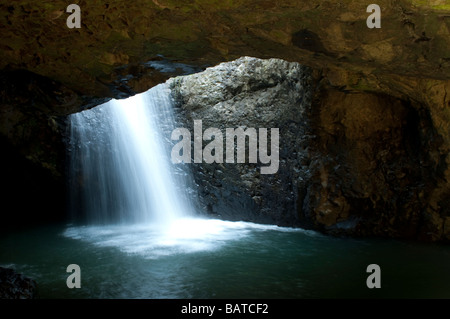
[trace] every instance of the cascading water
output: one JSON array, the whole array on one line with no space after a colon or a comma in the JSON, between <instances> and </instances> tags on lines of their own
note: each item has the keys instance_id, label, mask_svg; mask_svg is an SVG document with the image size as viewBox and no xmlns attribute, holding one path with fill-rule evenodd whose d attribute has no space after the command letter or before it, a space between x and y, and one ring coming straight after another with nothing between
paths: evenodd
<instances>
[{"instance_id":1,"label":"cascading water","mask_svg":"<svg viewBox=\"0 0 450 319\"><path fill-rule=\"evenodd\" d=\"M164 84L143 94L124 100L114 101L70 117L72 134L70 142L72 199L73 209L76 214L84 213L86 218L82 224L46 227L0 237L0 266L14 269L38 280L40 297L45 298L254 298L334 298L338 296L353 298L411 298L450 297L449 289L450 275L448 271L450 256L447 246L412 245L408 242L335 238L324 236L312 231L243 222L233 222L188 216L192 210L185 191L188 180L179 165L172 165L169 156L172 143L170 139L174 124L168 91ZM375 262L383 267L383 282L388 282L389 289L367 289L366 284L366 266ZM81 289L68 289L66 266L74 263L81 268ZM430 260L426 265L417 261Z\"/></svg>"},{"instance_id":2,"label":"cascading water","mask_svg":"<svg viewBox=\"0 0 450 319\"><path fill-rule=\"evenodd\" d=\"M64 233L65 237L87 241L103 247L115 247L128 254L137 254L152 259L180 254L214 250L228 243L247 237L250 233L280 228L276 226L200 218L194 212L187 192L187 175L179 164L172 164L170 156L172 147L175 142L171 140L171 133L175 128L175 124L169 90L165 84L161 84L142 94L123 100L114 100L97 107L70 116L71 131L70 152L71 199L73 215L82 217L87 226L69 226ZM284 229L281 231L295 231L292 229Z\"/></svg>"},{"instance_id":3,"label":"cascading water","mask_svg":"<svg viewBox=\"0 0 450 319\"><path fill-rule=\"evenodd\" d=\"M91 224L132 223L169 223L177 218L191 214L191 209L182 188L176 189L176 185L181 186L180 176L173 175L170 159L170 133L174 125L174 120L171 102L166 86L162 84L144 93L122 100L113 100L100 106L70 116L71 163L70 167L73 215L85 214L85 220Z\"/></svg>"}]
</instances>

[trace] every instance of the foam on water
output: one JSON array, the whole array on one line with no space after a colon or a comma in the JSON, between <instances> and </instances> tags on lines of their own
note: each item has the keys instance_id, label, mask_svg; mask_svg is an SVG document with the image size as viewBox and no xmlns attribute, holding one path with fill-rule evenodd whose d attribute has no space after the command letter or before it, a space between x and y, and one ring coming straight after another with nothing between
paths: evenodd
<instances>
[{"instance_id":1,"label":"foam on water","mask_svg":"<svg viewBox=\"0 0 450 319\"><path fill-rule=\"evenodd\" d=\"M114 247L127 254L135 254L150 259L177 254L185 254L204 251L214 251L233 241L239 240L254 233L268 230L286 232L301 232L313 236L318 236L316 232L300 229L258 224L247 222L234 222L215 219L187 218L179 218L164 227L153 224L97 226L68 227L63 234L66 237L85 241L100 247Z\"/></svg>"},{"instance_id":2,"label":"foam on water","mask_svg":"<svg viewBox=\"0 0 450 319\"><path fill-rule=\"evenodd\" d=\"M314 235L304 230L243 222L233 222L214 219L194 218L192 206L186 193L186 178L177 177L169 156L171 148L170 134L175 125L168 88L164 85L159 85L147 92L122 100L113 100L101 106L71 116L71 158L72 202L76 213L85 213L88 224L84 226L72 226L67 228L63 235L69 238L84 241L100 247L114 247L127 254L139 255L151 259L177 254L216 250L231 242L247 237L256 232L275 230L284 232L299 231Z\"/></svg>"}]
</instances>

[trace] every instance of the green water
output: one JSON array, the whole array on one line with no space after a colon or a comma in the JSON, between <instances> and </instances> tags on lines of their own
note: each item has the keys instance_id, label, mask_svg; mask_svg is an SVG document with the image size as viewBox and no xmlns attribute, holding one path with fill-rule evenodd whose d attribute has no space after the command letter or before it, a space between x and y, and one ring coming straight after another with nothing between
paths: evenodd
<instances>
[{"instance_id":1,"label":"green water","mask_svg":"<svg viewBox=\"0 0 450 319\"><path fill-rule=\"evenodd\" d=\"M12 232L0 235L0 266L13 268L37 281L40 298L272 298L450 298L450 247L445 245L425 244L388 240L368 240L334 238L303 230L238 222L203 221L199 225L191 221L183 221L177 227L164 231L145 226L77 227L64 225L41 227L18 232ZM378 264L381 269L381 289L369 289L366 285L367 274L366 269L369 264ZM69 289L66 285L67 274L66 267L70 264L78 264L81 269L81 288Z\"/></svg>"}]
</instances>

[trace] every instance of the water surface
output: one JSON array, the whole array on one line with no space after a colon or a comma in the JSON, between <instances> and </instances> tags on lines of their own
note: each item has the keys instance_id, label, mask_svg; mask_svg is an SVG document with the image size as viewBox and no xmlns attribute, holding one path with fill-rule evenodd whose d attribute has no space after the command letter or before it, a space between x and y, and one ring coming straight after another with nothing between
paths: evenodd
<instances>
[{"instance_id":1,"label":"water surface","mask_svg":"<svg viewBox=\"0 0 450 319\"><path fill-rule=\"evenodd\" d=\"M40 298L253 298L450 298L450 250L448 246L387 240L334 238L311 231L250 223L184 218L164 228L147 225L83 226L61 225L43 227L5 234L0 237L0 266L11 267L38 281ZM381 267L381 289L368 289L366 285L366 267L373 262ZM78 264L81 269L81 289L69 289L66 285L66 267L70 264Z\"/></svg>"}]
</instances>

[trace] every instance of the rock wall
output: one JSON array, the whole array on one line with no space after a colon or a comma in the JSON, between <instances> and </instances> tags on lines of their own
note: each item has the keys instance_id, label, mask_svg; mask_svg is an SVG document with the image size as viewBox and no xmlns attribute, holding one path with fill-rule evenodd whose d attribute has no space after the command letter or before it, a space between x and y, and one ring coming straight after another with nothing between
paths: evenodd
<instances>
[{"instance_id":1,"label":"rock wall","mask_svg":"<svg viewBox=\"0 0 450 319\"><path fill-rule=\"evenodd\" d=\"M55 128L61 117L101 103L113 97L122 98L143 91L176 75L193 73L224 61L231 61L242 56L252 56L262 58L279 58L309 66L318 71L331 86L352 91L383 93L407 100L411 99L425 104L432 109L431 115L436 128L445 139L442 150L450 151L449 105L450 35L450 7L445 0L424 1L414 0L378 0L382 13L382 29L370 29L366 27L367 4L357 0L341 1L318 0L298 1L234 1L221 3L199 0L193 2L136 0L131 3L118 0L105 2L97 0L79 2L81 13L81 28L69 29L66 23L70 13L65 12L69 3L61 0L49 1L20 0L0 5L0 49L2 56L0 63L0 110L1 114L0 131L26 157L50 170L52 175L62 175L54 156L49 157L42 147L42 141L59 137L48 134L37 140L49 126Z\"/></svg>"},{"instance_id":2,"label":"rock wall","mask_svg":"<svg viewBox=\"0 0 450 319\"><path fill-rule=\"evenodd\" d=\"M423 105L384 94L346 92L324 85L310 68L276 59L262 60L251 58L242 58L230 63L225 63L201 73L169 80L172 93L180 112L180 121L193 132L195 120L202 120L203 130L212 127L223 131L223 145L226 145L225 128L280 128L279 169L276 174L261 174L260 169L265 164L245 164L222 163L191 164L202 209L210 214L229 219L244 219L252 221L302 226L324 231L328 233L361 236L380 236L442 240L450 239L448 222L450 215L446 201L449 197L449 186L443 177L447 169L446 156L438 151L444 140L436 131L428 109ZM433 196L441 192L438 209ZM203 140L203 148L211 142Z\"/></svg>"},{"instance_id":3,"label":"rock wall","mask_svg":"<svg viewBox=\"0 0 450 319\"><path fill-rule=\"evenodd\" d=\"M224 157L223 163L201 164L192 163L195 181L198 185L198 193L203 210L223 218L275 223L286 225L298 224L297 212L299 183L305 176L306 149L309 143L308 126L308 117L304 115L310 108L312 96L312 83L311 70L298 64L275 59L266 61L252 58L242 58L190 76L173 78L168 82L177 105L181 110L180 122L193 133L194 120L202 120L203 130L210 128L218 128L223 134L223 146L226 146L226 128L267 128L269 137L271 128L279 128L280 142L280 159L279 168L276 174L261 174L261 167L269 164L250 164L248 158L249 146L246 147L247 157L245 163L227 163ZM203 146L209 143L204 141Z\"/></svg>"},{"instance_id":4,"label":"rock wall","mask_svg":"<svg viewBox=\"0 0 450 319\"><path fill-rule=\"evenodd\" d=\"M56 81L84 96L110 97L145 90L171 76L185 72L182 65L204 68L225 61L230 61L245 55L266 58L274 57L318 67L329 65L366 74L395 74L448 80L448 70L450 66L449 19L450 6L446 0L380 0L376 2L382 9L381 29L369 29L366 25L368 3L357 0L337 1L324 0L276 1L245 0L224 2L204 0L189 1L159 0L136 0L131 3L120 0L101 1L95 0L78 2L81 10L81 28L69 29L66 23L70 13L66 13L67 0L42 1L20 0L0 5L0 33L2 56L0 68L25 69Z\"/></svg>"},{"instance_id":5,"label":"rock wall","mask_svg":"<svg viewBox=\"0 0 450 319\"><path fill-rule=\"evenodd\" d=\"M46 211L47 203L63 201L59 191L64 178L64 116L115 98L123 98L143 91L174 76L193 73L225 61L232 61L240 57L278 58L310 67L312 82L303 78L296 80L283 70L272 80L281 82L276 85L261 79L261 89L250 81L243 89L250 97L244 98L230 82L228 93L216 93L226 104L236 95L252 106L260 93L277 105L283 104L286 117L276 120L245 113L254 125L276 125L283 129L283 136L297 135L300 140L292 140L292 147L301 151L283 153L287 165L280 166L278 191L270 193L274 176L260 176L260 183L254 183L257 173L249 174L246 194L241 187L230 188L231 192L220 193L214 186L204 190L228 198L239 194L250 213L248 219L276 220L280 223L299 223L336 232L346 225L358 225L360 206L369 212L373 234L417 237L437 240L449 237L450 125L450 8L447 0L378 0L381 10L381 29L367 29L367 4L357 0L260 1L252 0L216 2L201 0L186 2L168 0L104 1L79 1L81 12L81 29L69 29L66 24L68 3L62 0L48 1L20 0L0 5L0 137L0 147L4 152L3 167L5 194L16 194L8 205L16 205L21 195L42 198L38 211ZM278 87L289 94L285 105L267 93ZM343 178L355 178L354 187L329 188ZM240 166L234 165L227 173L243 176ZM404 222L411 225L410 230L398 231L396 224ZM306 92L288 91L288 85L300 85ZM305 98L297 114L294 105L295 98ZM205 203L210 211L218 210L218 203ZM240 122L236 116L229 115L230 125ZM364 104L358 108L359 99L379 111L374 112ZM370 232L351 226L355 234ZM306 99L312 99L311 110L306 111ZM259 100L262 109L269 111L270 106ZM263 193L275 203L272 207L263 197ZM391 114L387 119L379 117L380 112ZM274 212L291 211L287 217ZM57 204L54 211L61 211L64 205ZM191 97L185 105L194 104L195 98ZM240 205L227 213L240 210ZM400 170L398 161L405 162ZM205 120L205 126L215 122ZM387 142L375 145L377 140ZM19 209L22 214L29 209Z\"/></svg>"},{"instance_id":6,"label":"rock wall","mask_svg":"<svg viewBox=\"0 0 450 319\"><path fill-rule=\"evenodd\" d=\"M433 191L442 190L447 194L439 199L446 202L449 192L449 186L443 177L444 172L448 169L445 160L438 150L443 138L436 132L427 109L420 105L413 105L409 102L384 95L354 93L348 94L331 89L318 93L312 116L313 130L316 138L311 146L314 150L310 167L313 174L307 187L303 209L305 216L314 219L314 224L334 233L345 233L355 235L368 235L430 239L448 239L448 228L442 228L449 215L448 206L441 202L438 210L441 217L438 222L432 221L434 200L432 198Z\"/></svg>"},{"instance_id":7,"label":"rock wall","mask_svg":"<svg viewBox=\"0 0 450 319\"><path fill-rule=\"evenodd\" d=\"M21 274L16 273L13 269L6 268L0 267L0 299L34 299L38 297L37 285L35 281Z\"/></svg>"}]
</instances>

